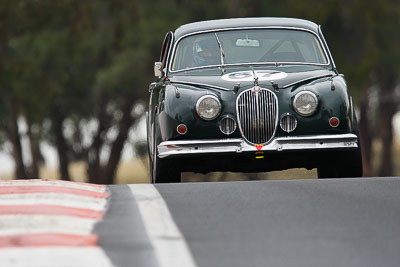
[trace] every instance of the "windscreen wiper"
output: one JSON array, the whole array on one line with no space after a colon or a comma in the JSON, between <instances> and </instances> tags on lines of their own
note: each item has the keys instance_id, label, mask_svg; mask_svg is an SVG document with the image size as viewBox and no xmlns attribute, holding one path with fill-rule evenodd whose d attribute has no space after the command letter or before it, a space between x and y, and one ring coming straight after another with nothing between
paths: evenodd
<instances>
[{"instance_id":1,"label":"windscreen wiper","mask_svg":"<svg viewBox=\"0 0 400 267\"><path fill-rule=\"evenodd\" d=\"M216 32L215 35L220 51L220 55L221 63L222 74L224 74L225 70L224 69L224 59L225 55L222 45L218 36Z\"/></svg>"}]
</instances>

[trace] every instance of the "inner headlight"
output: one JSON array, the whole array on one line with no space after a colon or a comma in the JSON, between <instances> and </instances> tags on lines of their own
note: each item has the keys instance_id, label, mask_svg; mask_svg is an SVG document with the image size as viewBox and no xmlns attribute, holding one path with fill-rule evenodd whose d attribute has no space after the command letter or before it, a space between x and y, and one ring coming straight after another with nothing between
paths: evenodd
<instances>
[{"instance_id":1,"label":"inner headlight","mask_svg":"<svg viewBox=\"0 0 400 267\"><path fill-rule=\"evenodd\" d=\"M316 110L318 105L318 101L316 95L313 93L309 91L303 91L298 93L295 97L293 102L293 106L296 112L303 116L309 116L313 114Z\"/></svg>"},{"instance_id":2,"label":"inner headlight","mask_svg":"<svg viewBox=\"0 0 400 267\"><path fill-rule=\"evenodd\" d=\"M205 95L198 99L197 103L196 104L196 109L197 113L202 119L207 120L212 120L216 118L220 113L221 109L221 105L217 97L210 95Z\"/></svg>"}]
</instances>

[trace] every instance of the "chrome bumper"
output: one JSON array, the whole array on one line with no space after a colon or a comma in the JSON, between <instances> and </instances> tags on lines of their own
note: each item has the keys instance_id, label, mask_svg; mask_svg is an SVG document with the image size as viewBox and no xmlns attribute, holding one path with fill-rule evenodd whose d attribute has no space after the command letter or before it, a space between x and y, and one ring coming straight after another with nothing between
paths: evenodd
<instances>
[{"instance_id":1,"label":"chrome bumper","mask_svg":"<svg viewBox=\"0 0 400 267\"><path fill-rule=\"evenodd\" d=\"M158 145L158 154L160 158L164 158L172 156L198 154L231 153L255 152L259 151L266 152L278 151L315 150L346 149L357 148L357 136L353 134L340 134L338 135L323 135L305 136L285 137L275 138L269 143L261 148L247 143L242 139L229 139L207 140L194 140L172 141L167 141L163 142Z\"/></svg>"}]
</instances>

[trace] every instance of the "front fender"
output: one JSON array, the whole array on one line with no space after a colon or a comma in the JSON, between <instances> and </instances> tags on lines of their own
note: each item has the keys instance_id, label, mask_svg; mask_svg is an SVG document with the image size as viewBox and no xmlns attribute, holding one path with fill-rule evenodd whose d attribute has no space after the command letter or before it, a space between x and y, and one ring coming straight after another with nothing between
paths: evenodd
<instances>
[{"instance_id":1,"label":"front fender","mask_svg":"<svg viewBox=\"0 0 400 267\"><path fill-rule=\"evenodd\" d=\"M299 135L322 134L330 133L333 134L342 134L351 132L351 112L350 103L347 91L347 87L343 78L339 76L335 76L334 78L326 78L311 82L311 83L292 88L278 93L280 113L282 115L289 113L293 115L298 120L297 128L291 133L288 135ZM300 92L305 90L312 92L317 96L318 102L318 107L315 113L310 116L302 116L295 112L293 105L294 97ZM336 116L341 121L338 127L334 128L329 125L329 119ZM289 134L285 132L278 126L277 136L286 136Z\"/></svg>"},{"instance_id":2,"label":"front fender","mask_svg":"<svg viewBox=\"0 0 400 267\"><path fill-rule=\"evenodd\" d=\"M161 136L163 141L176 138L180 136L176 130L177 126L182 123L188 126L189 131L195 123L199 123L199 120L195 110L195 106L198 99L209 92L207 90L195 88L180 87L173 85L165 85L165 92L163 101L163 105L160 105L159 114L159 123L161 132Z\"/></svg>"}]
</instances>

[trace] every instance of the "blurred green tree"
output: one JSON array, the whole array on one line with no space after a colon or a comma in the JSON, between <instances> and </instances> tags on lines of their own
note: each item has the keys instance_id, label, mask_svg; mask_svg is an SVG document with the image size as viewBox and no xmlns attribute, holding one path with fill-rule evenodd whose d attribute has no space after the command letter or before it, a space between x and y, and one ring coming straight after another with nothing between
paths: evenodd
<instances>
[{"instance_id":1,"label":"blurred green tree","mask_svg":"<svg viewBox=\"0 0 400 267\"><path fill-rule=\"evenodd\" d=\"M155 1L151 3L139 0L127 2L118 0L110 1L101 0L84 2L73 0L47 1L2 1L0 13L4 14L1 26L1 39L3 44L9 44L2 51L6 60L1 63L1 94L4 105L3 129L7 130L7 139L11 141L16 165L16 176L22 179L38 175L39 153L32 153L31 158L35 173L27 172L24 162L18 118L25 117L29 125L27 133L33 149L38 152L40 139L45 140L56 146L61 179L70 180L68 166L72 160L83 160L87 161L89 181L97 183L113 183L117 166L130 129L138 117L132 111L133 107L145 97L147 92L146 88L151 75L146 69L151 69L153 60L152 55L157 55L164 33L170 26L175 27L182 23L183 16L179 14L179 9L174 1ZM83 140L82 123L94 122L90 142ZM167 4L168 9L160 9L158 13L153 11L155 3L161 6ZM101 153L108 150L106 159L101 159Z\"/></svg>"}]
</instances>

